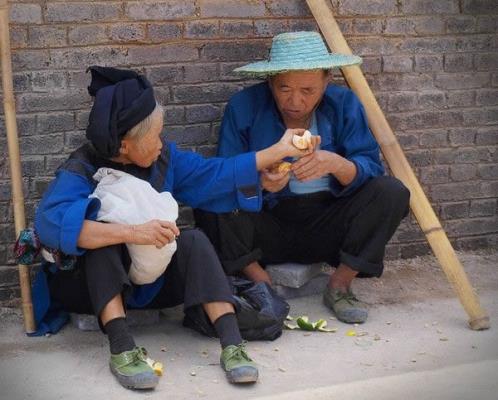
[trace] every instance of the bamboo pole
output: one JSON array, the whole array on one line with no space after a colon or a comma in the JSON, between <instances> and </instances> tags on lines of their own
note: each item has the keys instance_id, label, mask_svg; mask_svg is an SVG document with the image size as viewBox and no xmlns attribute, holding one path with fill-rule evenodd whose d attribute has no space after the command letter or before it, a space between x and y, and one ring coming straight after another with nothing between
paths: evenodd
<instances>
[{"instance_id":1,"label":"bamboo pole","mask_svg":"<svg viewBox=\"0 0 498 400\"><path fill-rule=\"evenodd\" d=\"M480 305L479 300L472 287L462 266L426 196L372 92L359 66L350 66L341 68L344 77L350 87L360 99L366 111L370 127L379 144L393 174L407 186L411 193L410 206L417 220L441 266L448 279L453 285L465 310L470 317L469 322L471 329L476 330L488 329L490 325L489 317ZM325 0L306 0L308 5L322 32L330 48L334 52L346 54L352 54L351 50L346 42L329 6Z\"/></svg>"},{"instance_id":2,"label":"bamboo pole","mask_svg":"<svg viewBox=\"0 0 498 400\"><path fill-rule=\"evenodd\" d=\"M9 154L12 194L16 236L18 236L21 230L25 228L25 216L21 166L19 150L12 76L10 47L9 26L9 11L7 0L0 0L0 43L3 98L5 121ZM33 312L29 268L27 265L19 265L19 275L25 331L30 334L36 330Z\"/></svg>"}]
</instances>

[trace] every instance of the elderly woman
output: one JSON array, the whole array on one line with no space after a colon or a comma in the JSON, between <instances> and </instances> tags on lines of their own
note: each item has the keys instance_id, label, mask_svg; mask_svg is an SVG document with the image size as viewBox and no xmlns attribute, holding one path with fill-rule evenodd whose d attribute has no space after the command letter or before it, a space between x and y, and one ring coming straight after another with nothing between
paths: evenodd
<instances>
[{"instance_id":1,"label":"elderly woman","mask_svg":"<svg viewBox=\"0 0 498 400\"><path fill-rule=\"evenodd\" d=\"M208 239L198 230L179 231L174 222L154 220L138 225L97 222L96 218L100 204L98 199L89 197L96 187L93 176L97 169L104 167L120 170L147 181L158 191L168 191L181 203L216 212L227 212L236 208L252 211L258 210L262 203L258 172L287 156L298 156L306 153L292 146L292 134L302 131L288 131L280 141L265 150L243 154L227 159L204 159L195 153L178 150L174 144L163 139L163 110L156 102L152 88L145 77L131 71L91 66L92 81L88 91L95 97L87 130L88 143L77 149L57 171L55 180L50 184L36 212L35 228L43 245L77 257L75 268L46 274L51 301L70 312L95 314L110 343L110 369L124 387L135 389L154 388L159 381L145 350L136 344L126 324L126 308L165 308L183 303L186 314L195 307L202 307L219 335L222 349L220 363L231 383L256 382L259 372L245 350L237 324L230 287L218 258ZM154 245L159 248L177 239L177 250L166 272L151 284L137 285L130 282L127 272L131 263L125 244Z\"/></svg>"},{"instance_id":2,"label":"elderly woman","mask_svg":"<svg viewBox=\"0 0 498 400\"><path fill-rule=\"evenodd\" d=\"M267 78L265 82L246 88L232 97L226 108L220 132L218 156L227 157L267 148L277 143L289 128L303 128L322 138L320 148L308 155L294 160L290 172L276 172L265 170L261 176L261 184L264 189L264 206L262 212L212 215L196 211L196 222L205 230L217 249L224 267L228 274L242 273L253 280L271 282L262 265L289 262L305 263L326 262L336 268L324 293L324 303L333 310L339 320L348 323L360 323L366 320L368 313L365 305L353 295L351 285L356 275L377 276L382 275L385 246L408 211L409 191L395 178L383 176L384 170L379 157L379 148L370 131L363 107L352 91L343 87L330 84L330 68L359 64L362 60L356 56L329 53L320 35L315 32L281 33L273 39L269 60L253 63L239 68L234 71L253 77Z\"/></svg>"}]
</instances>

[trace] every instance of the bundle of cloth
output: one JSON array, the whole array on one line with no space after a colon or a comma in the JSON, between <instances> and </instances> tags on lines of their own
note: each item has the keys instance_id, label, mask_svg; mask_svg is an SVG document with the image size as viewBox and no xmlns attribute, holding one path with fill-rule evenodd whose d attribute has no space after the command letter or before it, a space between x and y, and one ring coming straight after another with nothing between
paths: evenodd
<instances>
[{"instance_id":1,"label":"bundle of cloth","mask_svg":"<svg viewBox=\"0 0 498 400\"><path fill-rule=\"evenodd\" d=\"M156 219L174 222L178 219L178 204L169 192L158 192L146 181L135 177L125 172L109 168L99 168L93 177L98 183L97 187L89 197L98 198L102 204L96 220L110 223L141 224ZM134 283L139 285L152 283L163 274L177 249L176 240L160 248L150 245L126 244L132 261L129 271L130 280Z\"/></svg>"}]
</instances>

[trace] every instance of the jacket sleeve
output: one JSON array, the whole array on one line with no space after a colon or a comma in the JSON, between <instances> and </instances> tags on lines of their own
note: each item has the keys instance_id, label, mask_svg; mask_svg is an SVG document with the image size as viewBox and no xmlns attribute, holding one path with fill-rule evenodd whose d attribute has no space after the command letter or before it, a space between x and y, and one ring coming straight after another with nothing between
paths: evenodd
<instances>
[{"instance_id":1,"label":"jacket sleeve","mask_svg":"<svg viewBox=\"0 0 498 400\"><path fill-rule=\"evenodd\" d=\"M248 139L248 131L249 129L248 122L244 120L248 117L247 113L236 113L234 107L234 99L230 100L225 109L220 129L217 155L220 157L231 157L249 151Z\"/></svg>"},{"instance_id":2,"label":"jacket sleeve","mask_svg":"<svg viewBox=\"0 0 498 400\"><path fill-rule=\"evenodd\" d=\"M357 170L357 174L351 183L346 186L342 186L336 178L331 177L331 190L336 197L346 196L362 185L368 180L373 177L383 175L384 169L380 159L379 147L372 134L369 128L365 112L363 106L353 92L349 92L345 97L343 106L344 113L343 128L339 134L338 141L338 145L339 153L344 157L355 164Z\"/></svg>"},{"instance_id":3,"label":"jacket sleeve","mask_svg":"<svg viewBox=\"0 0 498 400\"><path fill-rule=\"evenodd\" d=\"M259 185L259 174L256 168L256 160L255 153L251 152L228 158L210 158L206 159L194 152L177 150L175 145L171 142L171 162L173 177L173 196L179 201L192 207L214 212L228 212L238 208L249 211L259 211L262 204L262 194Z\"/></svg>"},{"instance_id":4,"label":"jacket sleeve","mask_svg":"<svg viewBox=\"0 0 498 400\"><path fill-rule=\"evenodd\" d=\"M47 189L36 211L35 218L35 228L40 238L41 243L46 246L60 250L68 255L82 255L86 249L78 248L77 243L84 219L96 220L97 214L100 207L100 201L95 198L89 199L88 196L93 190L91 183L83 176L61 169Z\"/></svg>"}]
</instances>

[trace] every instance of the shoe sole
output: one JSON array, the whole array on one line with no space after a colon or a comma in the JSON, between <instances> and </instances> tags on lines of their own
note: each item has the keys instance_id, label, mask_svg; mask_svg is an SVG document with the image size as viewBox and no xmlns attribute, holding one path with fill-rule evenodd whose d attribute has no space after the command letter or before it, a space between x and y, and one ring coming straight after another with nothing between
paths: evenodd
<instances>
[{"instance_id":1,"label":"shoe sole","mask_svg":"<svg viewBox=\"0 0 498 400\"><path fill-rule=\"evenodd\" d=\"M259 374L257 369L253 367L240 367L229 371L225 371L227 378L230 383L253 383L257 381Z\"/></svg>"},{"instance_id":2,"label":"shoe sole","mask_svg":"<svg viewBox=\"0 0 498 400\"><path fill-rule=\"evenodd\" d=\"M153 389L158 385L159 377L153 373L144 373L133 376L127 376L121 374L110 365L110 370L117 379L120 384L124 387L129 389L140 390L144 390Z\"/></svg>"}]
</instances>

